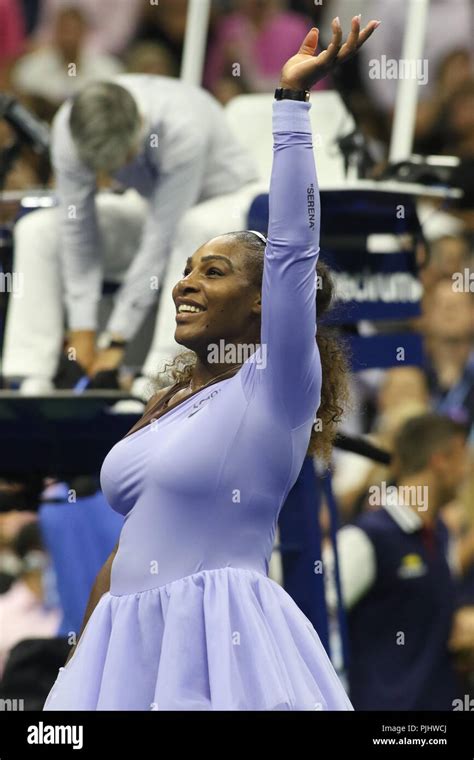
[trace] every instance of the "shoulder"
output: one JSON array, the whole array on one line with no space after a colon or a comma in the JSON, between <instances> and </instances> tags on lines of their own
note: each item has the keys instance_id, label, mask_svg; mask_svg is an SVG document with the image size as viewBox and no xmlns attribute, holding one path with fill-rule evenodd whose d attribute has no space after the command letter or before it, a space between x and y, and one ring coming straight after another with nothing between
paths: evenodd
<instances>
[{"instance_id":1,"label":"shoulder","mask_svg":"<svg viewBox=\"0 0 474 760\"><path fill-rule=\"evenodd\" d=\"M370 540L376 551L378 557L382 560L389 560L393 551L397 551L400 546L400 540L403 544L407 534L395 519L383 506L377 509L369 510L358 518L354 524L364 532Z\"/></svg>"}]
</instances>

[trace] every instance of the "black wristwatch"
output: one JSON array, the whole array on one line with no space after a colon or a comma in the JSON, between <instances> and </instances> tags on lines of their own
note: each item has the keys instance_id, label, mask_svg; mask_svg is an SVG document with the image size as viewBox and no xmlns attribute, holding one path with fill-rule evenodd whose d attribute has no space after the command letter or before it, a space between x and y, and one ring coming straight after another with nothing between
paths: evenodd
<instances>
[{"instance_id":1,"label":"black wristwatch","mask_svg":"<svg viewBox=\"0 0 474 760\"><path fill-rule=\"evenodd\" d=\"M277 88L275 91L275 100L282 100L286 99L300 101L308 102L310 97L310 92L307 90L297 90L281 88Z\"/></svg>"}]
</instances>

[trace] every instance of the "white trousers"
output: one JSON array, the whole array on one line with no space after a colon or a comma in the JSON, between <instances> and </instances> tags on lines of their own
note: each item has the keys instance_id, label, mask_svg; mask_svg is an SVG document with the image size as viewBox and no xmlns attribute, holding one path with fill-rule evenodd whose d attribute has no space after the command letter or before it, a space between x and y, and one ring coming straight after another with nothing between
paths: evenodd
<instances>
[{"instance_id":1,"label":"white trousers","mask_svg":"<svg viewBox=\"0 0 474 760\"><path fill-rule=\"evenodd\" d=\"M65 318L60 260L60 240L58 210L54 208L32 212L18 221L14 233L14 275L20 286L15 293L10 294L5 330L2 364L2 374L7 378L21 378L36 377L51 380L55 375L63 343ZM153 339L142 372L151 377L161 371L165 362L184 349L174 341L175 323L175 307L171 297L172 288L181 277L187 257L212 237L229 231L245 229L248 210L251 202L258 193L267 191L262 182L251 182L237 191L201 203L186 212L179 223L165 274ZM146 201L132 189L122 195L98 194L96 200L104 280L121 283L138 247L148 206Z\"/></svg>"}]
</instances>

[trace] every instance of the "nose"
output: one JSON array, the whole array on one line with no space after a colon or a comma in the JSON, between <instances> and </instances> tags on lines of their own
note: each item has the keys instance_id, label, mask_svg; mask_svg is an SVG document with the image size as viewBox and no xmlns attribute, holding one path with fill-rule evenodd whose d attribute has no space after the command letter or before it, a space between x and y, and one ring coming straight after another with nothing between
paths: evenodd
<instances>
[{"instance_id":1,"label":"nose","mask_svg":"<svg viewBox=\"0 0 474 760\"><path fill-rule=\"evenodd\" d=\"M183 296L190 292L197 292L199 288L198 287L194 279L193 270L186 275L183 275L181 279L177 282L173 290L173 298L175 299L180 296Z\"/></svg>"}]
</instances>

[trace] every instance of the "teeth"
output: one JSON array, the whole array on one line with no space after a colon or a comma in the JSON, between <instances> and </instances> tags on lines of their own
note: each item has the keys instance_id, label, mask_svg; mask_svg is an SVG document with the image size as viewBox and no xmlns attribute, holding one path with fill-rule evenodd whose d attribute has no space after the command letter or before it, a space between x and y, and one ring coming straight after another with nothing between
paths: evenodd
<instances>
[{"instance_id":1,"label":"teeth","mask_svg":"<svg viewBox=\"0 0 474 760\"><path fill-rule=\"evenodd\" d=\"M178 308L178 313L185 312L200 312L204 310L205 309L200 308L187 304L180 304Z\"/></svg>"}]
</instances>

